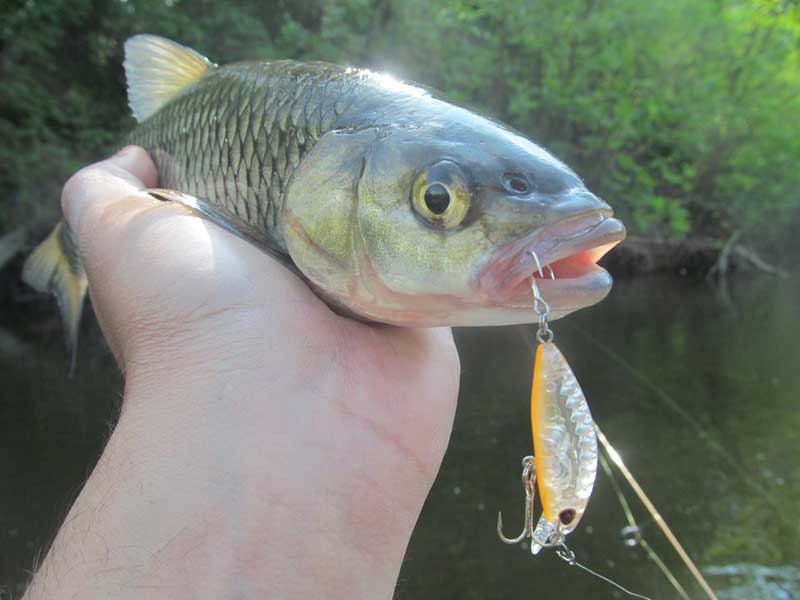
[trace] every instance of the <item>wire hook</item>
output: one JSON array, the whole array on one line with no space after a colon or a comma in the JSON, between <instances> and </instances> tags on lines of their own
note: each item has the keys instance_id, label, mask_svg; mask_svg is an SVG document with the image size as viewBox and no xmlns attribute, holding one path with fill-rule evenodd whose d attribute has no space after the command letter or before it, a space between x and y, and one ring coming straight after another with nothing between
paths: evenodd
<instances>
[{"instance_id":1,"label":"wire hook","mask_svg":"<svg viewBox=\"0 0 800 600\"><path fill-rule=\"evenodd\" d=\"M530 250L529 253L532 257L537 267L537 271L542 278L546 277L545 276L542 265L537 253L533 250ZM549 264L543 267L549 271L549 279L555 279L555 275L553 270Z\"/></svg>"},{"instance_id":2,"label":"wire hook","mask_svg":"<svg viewBox=\"0 0 800 600\"><path fill-rule=\"evenodd\" d=\"M548 320L550 312L550 307L541 294L539 287L536 283L536 277L531 275L531 289L534 300L534 311L538 317L539 327L536 335L537 339L541 344L553 341L553 334L548 325ZM530 250L529 253L536 265L539 275L544 279L546 268L549 272L550 279L555 279L555 274L551 267L547 265L543 268L540 260L537 254L534 250Z\"/></svg>"},{"instance_id":3,"label":"wire hook","mask_svg":"<svg viewBox=\"0 0 800 600\"><path fill-rule=\"evenodd\" d=\"M534 298L534 306L535 312L539 315L543 313L548 314L550 309L549 305L544 299L536 283L536 279L533 275L531 278L531 288ZM529 252L537 268L540 277L544 278L545 276L542 264L537 254L534 250L530 250ZM547 265L546 267L549 271L551 280L556 278L551 268Z\"/></svg>"}]
</instances>

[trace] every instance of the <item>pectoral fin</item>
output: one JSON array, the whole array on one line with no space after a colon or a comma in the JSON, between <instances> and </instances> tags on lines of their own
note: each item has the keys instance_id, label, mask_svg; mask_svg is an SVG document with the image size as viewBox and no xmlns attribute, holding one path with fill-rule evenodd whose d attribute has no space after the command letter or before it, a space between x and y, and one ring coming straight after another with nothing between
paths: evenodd
<instances>
[{"instance_id":1,"label":"pectoral fin","mask_svg":"<svg viewBox=\"0 0 800 600\"><path fill-rule=\"evenodd\" d=\"M252 244L276 260L288 269L305 280L306 279L283 248L266 234L247 223L235 214L223 207L185 193L173 190L163 189L145 189L144 192L159 200L167 202L175 202L187 208L193 213L206 219Z\"/></svg>"}]
</instances>

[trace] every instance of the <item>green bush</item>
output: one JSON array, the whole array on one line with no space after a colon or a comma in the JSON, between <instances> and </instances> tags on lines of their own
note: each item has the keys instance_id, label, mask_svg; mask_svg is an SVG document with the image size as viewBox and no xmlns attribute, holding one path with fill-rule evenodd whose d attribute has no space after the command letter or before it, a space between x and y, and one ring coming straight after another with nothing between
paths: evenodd
<instances>
[{"instance_id":1,"label":"green bush","mask_svg":"<svg viewBox=\"0 0 800 600\"><path fill-rule=\"evenodd\" d=\"M508 123L557 153L583 176L590 187L612 203L635 233L657 236L709 236L723 239L739 230L753 240L789 239L800 205L800 10L797 0L673 0L657 2L634 0L452 0L335 0L218 2L166 0L30 0L5 12L0 30L0 182L6 195L0 209L0 229L55 217L59 187L72 170L108 151L133 123L127 113L120 50L125 37L140 32L160 33L194 47L221 63L233 60L281 58L318 59L380 68L438 89L453 100L476 107Z\"/></svg>"}]
</instances>

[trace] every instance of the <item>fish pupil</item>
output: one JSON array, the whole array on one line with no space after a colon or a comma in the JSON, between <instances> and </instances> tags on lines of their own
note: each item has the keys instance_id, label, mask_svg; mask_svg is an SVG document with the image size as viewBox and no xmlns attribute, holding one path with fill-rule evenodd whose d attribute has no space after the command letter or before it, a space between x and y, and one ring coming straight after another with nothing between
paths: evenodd
<instances>
[{"instance_id":1,"label":"fish pupil","mask_svg":"<svg viewBox=\"0 0 800 600\"><path fill-rule=\"evenodd\" d=\"M424 195L425 204L433 214L440 215L446 211L450 203L450 195L446 187L439 183L434 183L427 188Z\"/></svg>"}]
</instances>

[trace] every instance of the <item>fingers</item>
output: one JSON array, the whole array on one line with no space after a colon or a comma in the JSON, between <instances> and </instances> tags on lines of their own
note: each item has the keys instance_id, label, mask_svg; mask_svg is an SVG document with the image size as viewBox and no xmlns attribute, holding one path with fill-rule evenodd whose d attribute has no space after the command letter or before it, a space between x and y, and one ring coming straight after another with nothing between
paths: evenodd
<instances>
[{"instance_id":1,"label":"fingers","mask_svg":"<svg viewBox=\"0 0 800 600\"><path fill-rule=\"evenodd\" d=\"M157 185L157 172L154 164L145 150L135 146L127 146L110 158L85 168L74 175L65 185L62 195L62 210L71 229L78 236L79 244L82 233L82 222L89 211L94 215L102 214L111 204L135 193L140 189L146 187L153 187Z\"/></svg>"},{"instance_id":2,"label":"fingers","mask_svg":"<svg viewBox=\"0 0 800 600\"><path fill-rule=\"evenodd\" d=\"M130 145L115 156L81 170L65 184L62 201L65 217L76 238L89 280L93 305L106 335L119 358L147 345L169 338L179 331L189 335L213 337L210 330L198 333L213 315L219 321L230 315L255 312L263 306L266 318L252 318L270 328L294 326L298 329L309 314L329 314L327 310L304 284L253 246L211 223L190 213L179 204L157 201L141 189L158 185L156 169L146 151Z\"/></svg>"}]
</instances>

